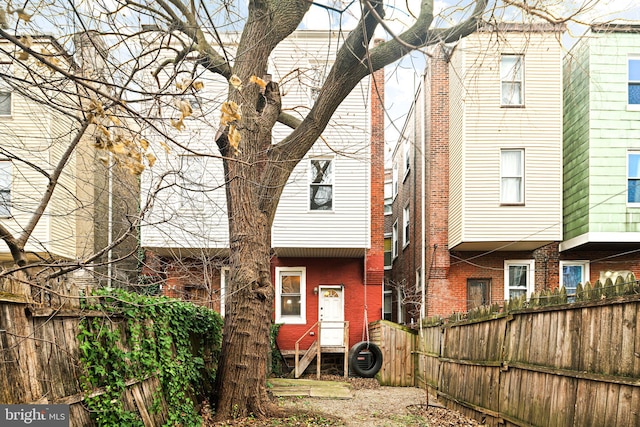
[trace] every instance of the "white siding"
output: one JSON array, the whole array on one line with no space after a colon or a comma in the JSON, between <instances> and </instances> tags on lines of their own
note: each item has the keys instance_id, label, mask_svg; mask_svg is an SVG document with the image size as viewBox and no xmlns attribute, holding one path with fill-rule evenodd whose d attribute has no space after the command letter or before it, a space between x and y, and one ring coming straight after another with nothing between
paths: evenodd
<instances>
[{"instance_id":1,"label":"white siding","mask_svg":"<svg viewBox=\"0 0 640 427\"><path fill-rule=\"evenodd\" d=\"M283 192L273 225L272 246L294 248L367 248L369 241L369 161L368 84L360 84L339 108L322 137L310 152L309 156L334 156L334 210L330 212L309 212L308 175L308 156L299 162ZM207 184L209 188L203 205L197 206L184 200L184 193L173 185L175 174L164 177L165 182L142 229L142 246L160 248L228 248L228 227L222 163L214 140L214 134L218 126L220 104L226 99L227 84L217 78L215 84L208 76L201 76L206 88L200 95L207 100L205 121L190 120L183 132L169 132L192 150L214 156L207 159ZM314 70L328 71L324 58L334 58L338 45L337 33L332 33L329 41L326 31L301 31L295 33L275 49L268 71L281 86L283 108L295 115L297 111L305 115L312 100L310 88L318 75ZM142 175L142 202L143 206L166 172L188 169L187 161L180 162L180 152L165 153L156 140L152 140L152 148L158 158L156 165ZM278 125L274 129L274 141L283 138L290 130ZM290 72L299 69L299 74Z\"/></svg>"},{"instance_id":2,"label":"white siding","mask_svg":"<svg viewBox=\"0 0 640 427\"><path fill-rule=\"evenodd\" d=\"M451 235L460 240L452 241L453 246L460 242L500 241L552 241L561 239L562 131L562 102L561 47L555 34L505 32L504 39L495 44L495 35L480 33L470 36L454 54L464 56L462 69L450 77L462 76L464 88L462 124L451 122L453 126L462 126L462 148L454 145L453 150L465 154L460 162L464 175L459 172L452 174L452 188L457 192L462 187L461 200L454 203L463 203L462 215L452 214L450 228L457 231ZM525 149L525 203L521 206L500 206L500 150L504 148ZM502 54L524 54L524 108L500 108L500 56Z\"/></svg>"},{"instance_id":3,"label":"white siding","mask_svg":"<svg viewBox=\"0 0 640 427\"><path fill-rule=\"evenodd\" d=\"M323 140L318 141L307 156L296 167L282 195L274 221L272 247L364 248L369 246L370 225L369 220L370 209L369 190L370 183L369 164L369 101L368 78L354 89L337 110L322 136ZM275 79L299 66L324 68L322 58L333 58L338 47L337 33L332 33L333 40L328 40L325 32L297 32L274 51L278 68L273 73ZM334 156L334 198L332 211L309 211L308 159L314 156ZM300 105L309 105L309 96L303 86L295 84L298 90L287 90L288 86L284 85L286 92L283 102L285 108ZM299 52L314 52L311 61ZM304 85L308 80L307 76L301 76Z\"/></svg>"}]
</instances>

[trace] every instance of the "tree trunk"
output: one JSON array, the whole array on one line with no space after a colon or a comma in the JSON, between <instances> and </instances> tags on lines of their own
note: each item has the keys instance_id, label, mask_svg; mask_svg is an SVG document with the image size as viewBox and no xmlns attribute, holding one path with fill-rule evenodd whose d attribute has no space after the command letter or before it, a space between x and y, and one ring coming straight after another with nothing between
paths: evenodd
<instances>
[{"instance_id":1,"label":"tree trunk","mask_svg":"<svg viewBox=\"0 0 640 427\"><path fill-rule=\"evenodd\" d=\"M216 419L221 420L247 416L252 414L258 417L268 416L270 412L270 405L265 386L266 376L267 358L270 347L269 337L272 318L274 292L270 275L270 225L263 215L247 209L243 214L243 220L238 221L234 218L231 230L230 280L227 287L226 308L222 348L216 379L217 400L216 409Z\"/></svg>"}]
</instances>

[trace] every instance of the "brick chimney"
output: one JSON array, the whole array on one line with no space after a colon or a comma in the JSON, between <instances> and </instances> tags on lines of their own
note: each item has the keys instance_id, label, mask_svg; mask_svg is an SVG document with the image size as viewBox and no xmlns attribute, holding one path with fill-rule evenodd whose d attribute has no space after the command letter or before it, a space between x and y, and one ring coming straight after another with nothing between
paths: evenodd
<instances>
[{"instance_id":1,"label":"brick chimney","mask_svg":"<svg viewBox=\"0 0 640 427\"><path fill-rule=\"evenodd\" d=\"M366 273L365 280L367 284L382 285L384 276L384 148L385 144L384 133L385 128L384 123L384 79L384 69L380 69L372 74L370 81L371 97L370 95L371 126L370 149L371 155L370 188L371 208L370 215L371 237L370 247L366 255ZM383 41L379 39L374 41L374 47Z\"/></svg>"}]
</instances>

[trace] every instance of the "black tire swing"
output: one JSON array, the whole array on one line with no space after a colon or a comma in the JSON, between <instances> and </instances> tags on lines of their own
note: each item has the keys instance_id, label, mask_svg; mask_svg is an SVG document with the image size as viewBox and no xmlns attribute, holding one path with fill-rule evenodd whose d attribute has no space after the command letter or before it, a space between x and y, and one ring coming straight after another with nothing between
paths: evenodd
<instances>
[{"instance_id":1,"label":"black tire swing","mask_svg":"<svg viewBox=\"0 0 640 427\"><path fill-rule=\"evenodd\" d=\"M373 378L381 368L383 359L382 353L379 347L374 343L366 341L362 341L352 346L349 352L349 366L354 373L359 376L365 378Z\"/></svg>"},{"instance_id":2,"label":"black tire swing","mask_svg":"<svg viewBox=\"0 0 640 427\"><path fill-rule=\"evenodd\" d=\"M365 278L364 285L364 302L363 325L363 340L352 346L349 352L348 360L349 366L353 373L364 378L373 378L381 368L383 359L382 352L377 345L369 341L368 317L367 310L367 283Z\"/></svg>"}]
</instances>

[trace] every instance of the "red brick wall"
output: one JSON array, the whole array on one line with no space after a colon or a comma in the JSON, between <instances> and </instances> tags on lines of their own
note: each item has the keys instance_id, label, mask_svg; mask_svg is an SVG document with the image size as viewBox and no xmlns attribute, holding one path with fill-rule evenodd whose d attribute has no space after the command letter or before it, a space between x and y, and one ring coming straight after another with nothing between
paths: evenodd
<instances>
[{"instance_id":1,"label":"red brick wall","mask_svg":"<svg viewBox=\"0 0 640 427\"><path fill-rule=\"evenodd\" d=\"M449 171L449 85L448 64L441 50L437 49L429 59L428 78L424 81L427 92L425 118L427 128L426 153L428 157L426 164L426 217L427 231L426 240L427 298L427 315L439 314L445 311L457 311L466 299L466 294L461 300L462 286L456 286L452 281L450 275L450 259L448 249Z\"/></svg>"},{"instance_id":2,"label":"red brick wall","mask_svg":"<svg viewBox=\"0 0 640 427\"><path fill-rule=\"evenodd\" d=\"M366 254L366 284L382 284L384 277L384 77L384 68L373 73L371 80L371 99L370 103L371 111L371 138L370 142L371 160L370 183L371 210L370 214L371 234L370 248Z\"/></svg>"},{"instance_id":3,"label":"red brick wall","mask_svg":"<svg viewBox=\"0 0 640 427\"><path fill-rule=\"evenodd\" d=\"M272 263L272 277L275 277L275 266L306 267L306 317L307 323L303 325L284 325L279 329L278 344L281 350L294 350L296 341L318 320L318 295L314 294L313 289L321 285L344 285L344 304L345 320L350 322L349 326L350 330L349 339L351 346L360 341L363 333L365 301L365 288L366 290L366 305L368 316L367 322L371 322L381 318L382 308L382 283L364 285L363 277L364 267L362 258L275 258ZM308 348L315 337L307 335L300 345L302 350Z\"/></svg>"}]
</instances>

